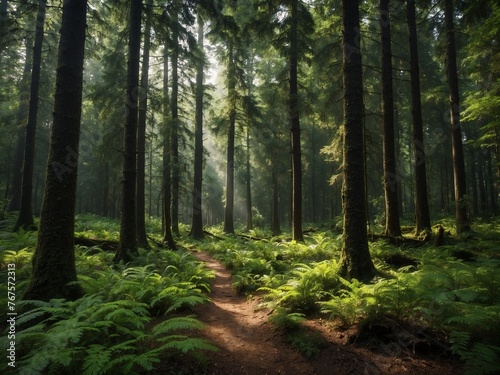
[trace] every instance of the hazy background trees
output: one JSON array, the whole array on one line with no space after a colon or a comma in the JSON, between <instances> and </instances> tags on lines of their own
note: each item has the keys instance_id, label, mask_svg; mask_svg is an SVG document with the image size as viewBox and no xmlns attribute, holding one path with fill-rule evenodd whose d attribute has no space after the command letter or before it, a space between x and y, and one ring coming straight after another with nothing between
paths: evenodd
<instances>
[{"instance_id":1,"label":"hazy background trees","mask_svg":"<svg viewBox=\"0 0 500 375\"><path fill-rule=\"evenodd\" d=\"M275 235L300 220L293 237L299 241L302 229L320 223L340 229L342 220L342 182L344 122L343 114L342 3L338 0L315 2L204 1L199 3L180 0L165 3L154 1L142 5L139 64L148 84L143 96L134 80L136 100L142 99L140 136L145 148L135 146L129 157L139 158L144 191L139 193L145 204L134 215L163 217L174 234L193 222L194 167L202 165L201 214L202 225L227 225L227 232L245 227L270 227ZM358 37L362 61L363 102L362 109L364 166L364 203L369 230L386 221L386 208L382 127L382 72L392 72L393 110L384 109L384 115L393 111L395 169L390 177L397 186L397 213L403 223L415 224L418 230L429 228L439 218L455 214L456 203L468 216L485 217L497 213L500 167L498 78L498 50L492 42L498 35L499 6L491 0L468 4L430 0L426 2L388 2L389 11L380 8L380 1L368 0L360 2ZM123 194L131 190L121 190L126 87L129 1L119 0L105 4L90 2L87 26L78 184L76 210L117 218L124 215ZM24 152L28 108L26 92L34 60L33 50L38 2L30 1L0 3L0 68L0 119L4 136L0 141L0 180L6 207L17 212L21 189L19 156ZM33 213L38 216L41 206L54 92L56 53L61 10L58 3L48 0L42 47L37 128L31 193ZM450 115L449 72L457 70L462 129L453 138L462 140L466 190L455 196L451 129L457 130ZM454 18L457 69L453 69L449 64L445 8ZM390 22L390 33L382 39L391 49L384 59L393 65L383 70L381 37L385 20ZM197 121L203 120L203 152L200 159L200 130L195 131ZM198 43L203 39L205 58L203 66ZM203 14L203 35L199 34L198 13ZM414 134L414 124L421 122L421 133ZM418 119L417 90L421 108ZM195 132L199 139L195 154ZM299 165L302 182L297 180ZM294 218L300 203L301 213Z\"/></svg>"}]
</instances>

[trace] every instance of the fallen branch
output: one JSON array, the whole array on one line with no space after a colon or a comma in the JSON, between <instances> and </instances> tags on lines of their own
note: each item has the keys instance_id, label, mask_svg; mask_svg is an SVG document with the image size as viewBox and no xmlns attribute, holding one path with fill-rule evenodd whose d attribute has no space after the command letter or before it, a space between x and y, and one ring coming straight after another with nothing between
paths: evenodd
<instances>
[{"instance_id":1,"label":"fallen branch","mask_svg":"<svg viewBox=\"0 0 500 375\"><path fill-rule=\"evenodd\" d=\"M116 251L119 245L117 241L108 240L94 239L85 237L81 237L79 236L74 238L74 242L76 246L77 245L89 247L98 247L103 250L106 251Z\"/></svg>"}]
</instances>

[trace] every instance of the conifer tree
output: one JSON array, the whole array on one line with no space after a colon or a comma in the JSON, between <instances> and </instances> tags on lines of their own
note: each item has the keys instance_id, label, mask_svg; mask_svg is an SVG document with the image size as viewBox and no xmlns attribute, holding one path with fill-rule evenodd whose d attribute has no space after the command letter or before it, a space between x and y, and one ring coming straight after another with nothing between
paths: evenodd
<instances>
[{"instance_id":1,"label":"conifer tree","mask_svg":"<svg viewBox=\"0 0 500 375\"><path fill-rule=\"evenodd\" d=\"M74 222L76 198L77 175L82 99L82 84L86 23L86 15L87 1L71 1L64 1L60 37L56 86L52 130L47 168L45 190L41 213L39 233L33 261L33 269L27 289L23 297L26 300L42 300L47 301L54 298L77 299L84 294L77 282L74 249Z\"/></svg>"}]
</instances>

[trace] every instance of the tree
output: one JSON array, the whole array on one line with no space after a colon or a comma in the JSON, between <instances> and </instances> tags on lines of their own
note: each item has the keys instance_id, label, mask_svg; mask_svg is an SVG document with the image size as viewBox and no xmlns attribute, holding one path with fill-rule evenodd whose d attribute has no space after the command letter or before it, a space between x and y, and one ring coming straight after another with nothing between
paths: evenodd
<instances>
[{"instance_id":1,"label":"tree","mask_svg":"<svg viewBox=\"0 0 500 375\"><path fill-rule=\"evenodd\" d=\"M125 105L126 113L124 129L122 193L120 227L120 236L119 245L113 261L117 262L122 261L126 263L132 260L132 257L137 254L136 217L136 178L137 172L136 153L136 149L138 110L138 92L139 76L142 0L130 0L130 7L129 32L128 53L127 76L126 100Z\"/></svg>"},{"instance_id":2,"label":"tree","mask_svg":"<svg viewBox=\"0 0 500 375\"><path fill-rule=\"evenodd\" d=\"M455 202L455 209L456 229L458 234L471 230L468 214L466 180L464 156L462 140L462 131L460 123L459 93L456 57L455 35L453 15L453 0L445 0L445 25L447 44L447 64L446 68L449 90L449 97L450 111L453 167Z\"/></svg>"},{"instance_id":3,"label":"tree","mask_svg":"<svg viewBox=\"0 0 500 375\"><path fill-rule=\"evenodd\" d=\"M141 70L141 78L139 96L138 125L137 130L137 188L136 195L137 204L136 208L137 230L137 243L140 248L149 248L146 232L145 219L145 170L146 138L146 125L148 104L149 66L151 43L151 23L152 1L148 0L148 9L146 15L145 31L144 36L143 58Z\"/></svg>"},{"instance_id":4,"label":"tree","mask_svg":"<svg viewBox=\"0 0 500 375\"><path fill-rule=\"evenodd\" d=\"M270 2L260 2L259 6L261 10L259 16L260 26L272 37L272 44L288 62L288 118L290 137L292 201L291 205L292 225L292 238L296 241L303 241L302 224L302 167L301 144L300 111L298 86L299 82L299 62L304 59L310 49L311 42L309 36L314 32L314 22L307 5L299 0L288 0L282 1L278 0Z\"/></svg>"},{"instance_id":5,"label":"tree","mask_svg":"<svg viewBox=\"0 0 500 375\"><path fill-rule=\"evenodd\" d=\"M171 52L172 80L171 109L171 128L170 132L171 164L171 205L172 231L175 235L179 235L179 200L180 178L179 151L179 130L180 126L179 111L179 66L180 44L180 23L179 14L181 11L181 1L175 0L173 3L172 25L171 23L172 33L172 48Z\"/></svg>"},{"instance_id":6,"label":"tree","mask_svg":"<svg viewBox=\"0 0 500 375\"><path fill-rule=\"evenodd\" d=\"M385 227L386 236L391 237L396 237L401 235L399 219L398 194L398 182L396 172L395 139L394 120L393 74L391 40L391 28L389 6L389 0L380 0L380 15L381 35L382 57L382 107L383 129L383 153L384 175L385 207L386 222Z\"/></svg>"},{"instance_id":7,"label":"tree","mask_svg":"<svg viewBox=\"0 0 500 375\"><path fill-rule=\"evenodd\" d=\"M192 212L192 224L190 236L195 239L203 239L202 197L203 167L203 111L204 89L204 69L205 63L203 54L204 34L204 23L202 15L198 14L198 45L201 56L199 58L197 66L196 85L196 115L194 157L194 171L192 197L193 201Z\"/></svg>"},{"instance_id":8,"label":"tree","mask_svg":"<svg viewBox=\"0 0 500 375\"><path fill-rule=\"evenodd\" d=\"M229 123L227 137L226 179L226 195L224 221L224 233L234 233L234 178L234 167L235 163L234 159L235 143L236 104L235 102L237 94L236 91L236 67L234 47L234 41L229 37L228 54L228 74L227 78L228 84L229 112Z\"/></svg>"},{"instance_id":9,"label":"tree","mask_svg":"<svg viewBox=\"0 0 500 375\"><path fill-rule=\"evenodd\" d=\"M33 50L33 61L31 75L30 96L29 103L28 122L26 128L21 192L20 209L18 218L14 227L14 232L21 228L28 229L34 229L34 224L32 206L33 178L33 174L35 158L35 146L38 109L38 97L40 82L40 77L42 58L42 47L44 36L44 27L47 4L46 0L39 0L36 24L34 45Z\"/></svg>"},{"instance_id":10,"label":"tree","mask_svg":"<svg viewBox=\"0 0 500 375\"><path fill-rule=\"evenodd\" d=\"M168 50L167 43L165 43L164 52L163 79L163 122L164 126L163 131L163 167L162 180L163 202L163 233L164 235L163 242L167 244L168 248L175 250L176 246L172 233L171 226L172 226L171 215L171 172L170 141L171 133L169 117L169 102L168 85L169 81L168 76Z\"/></svg>"},{"instance_id":11,"label":"tree","mask_svg":"<svg viewBox=\"0 0 500 375\"><path fill-rule=\"evenodd\" d=\"M82 83L85 41L87 1L65 1L63 5L62 25L61 25L56 87L50 150L47 166L46 184L41 213L38 239L33 259L33 271L26 291L23 298L27 300L49 300L53 298L77 299L84 294L77 282L74 249L74 221L78 158L82 95Z\"/></svg>"},{"instance_id":12,"label":"tree","mask_svg":"<svg viewBox=\"0 0 500 375\"><path fill-rule=\"evenodd\" d=\"M351 279L366 280L374 277L375 271L368 248L366 222L365 199L363 128L363 97L362 64L360 44L359 21L359 6L357 1L343 0L343 25L344 29L343 52L344 92L344 124L345 128L344 139L343 196L344 223L343 228L343 245L341 259L341 274L345 277Z\"/></svg>"},{"instance_id":13,"label":"tree","mask_svg":"<svg viewBox=\"0 0 500 375\"><path fill-rule=\"evenodd\" d=\"M298 34L299 30L298 25L299 20L298 15L298 0L291 0L291 14L289 64L289 105L290 127L291 162L292 180L292 239L296 241L303 241L302 224L302 172L300 124L298 93L298 61L299 57Z\"/></svg>"},{"instance_id":14,"label":"tree","mask_svg":"<svg viewBox=\"0 0 500 375\"><path fill-rule=\"evenodd\" d=\"M29 111L30 74L33 56L32 39L28 37L25 41L26 47L26 55L23 73L20 84L21 89L20 90L19 105L17 113L17 120L18 130L15 157L12 170L12 177L10 191L10 200L7 207L8 212L19 211L20 207L22 185L23 167L24 152L26 131L26 125L27 115Z\"/></svg>"},{"instance_id":15,"label":"tree","mask_svg":"<svg viewBox=\"0 0 500 375\"><path fill-rule=\"evenodd\" d=\"M413 146L415 181L415 203L416 225L416 232L419 233L423 230L427 229L429 230L431 226L427 190L427 183L426 162L424 146L422 112L420 85L420 74L418 52L415 7L415 0L407 0L407 20L409 32L410 71L412 105L413 135Z\"/></svg>"}]
</instances>

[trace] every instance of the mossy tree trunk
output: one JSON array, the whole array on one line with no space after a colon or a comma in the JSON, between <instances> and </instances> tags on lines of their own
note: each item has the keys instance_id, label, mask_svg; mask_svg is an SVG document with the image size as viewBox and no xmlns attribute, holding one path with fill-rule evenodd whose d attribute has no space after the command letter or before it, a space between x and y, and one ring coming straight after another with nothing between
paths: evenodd
<instances>
[{"instance_id":1,"label":"mossy tree trunk","mask_svg":"<svg viewBox=\"0 0 500 375\"><path fill-rule=\"evenodd\" d=\"M344 143L343 192L344 225L343 232L343 245L341 259L341 274L348 279L354 278L364 280L372 278L376 272L368 249L365 201L363 128L363 99L362 66L359 29L359 6L357 1L343 0L343 15L344 37L343 45L344 105L344 122L345 126Z\"/></svg>"},{"instance_id":2,"label":"mossy tree trunk","mask_svg":"<svg viewBox=\"0 0 500 375\"><path fill-rule=\"evenodd\" d=\"M45 190L41 213L38 239L33 260L33 271L23 300L49 300L53 298L77 299L84 294L77 283L74 249L74 221L77 179L78 156L82 97L82 83L85 39L87 1L64 1L61 29L52 130L47 168Z\"/></svg>"}]
</instances>

